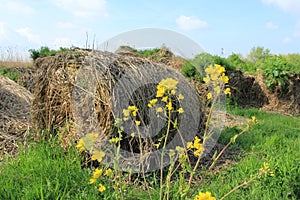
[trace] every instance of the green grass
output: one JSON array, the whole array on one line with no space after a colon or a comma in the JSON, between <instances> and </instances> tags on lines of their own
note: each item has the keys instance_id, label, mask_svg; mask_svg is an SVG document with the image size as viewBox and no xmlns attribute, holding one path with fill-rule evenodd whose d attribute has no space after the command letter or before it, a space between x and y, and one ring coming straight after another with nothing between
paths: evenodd
<instances>
[{"instance_id":1,"label":"green grass","mask_svg":"<svg viewBox=\"0 0 300 200\"><path fill-rule=\"evenodd\" d=\"M87 170L82 170L81 165L81 159L76 150L77 149L71 148L68 152L58 146L54 141L45 141L39 143L33 144L27 149L21 152L15 159L7 158L6 164L1 163L0 170L0 199L94 199L99 198L97 191L88 184L89 177L91 173Z\"/></svg>"},{"instance_id":2,"label":"green grass","mask_svg":"<svg viewBox=\"0 0 300 200\"><path fill-rule=\"evenodd\" d=\"M271 114L259 111L255 109L247 109L231 108L228 112L232 114L248 117L256 116L260 123L254 126L246 133L236 140L236 143L230 148L242 151L242 155L238 158L238 162L232 166L223 168L217 175L209 175L206 180L201 186L196 184L192 186L194 191L209 191L218 199L236 186L247 180L253 175L258 173L264 162L268 162L275 175L274 177L263 177L250 184L246 187L241 188L230 195L227 199L249 199L253 200L276 199L300 199L300 158L299 151L300 141L299 137L300 129L300 118L291 117L278 114ZM112 185L106 185L107 189L102 195L93 186L88 184L92 172L88 169L81 169L81 163L82 159L74 147L66 151L58 146L54 140L34 143L29 148L22 150L16 158L8 158L0 164L0 199L112 199L113 191ZM142 187L133 185L126 188L126 199L149 199L148 195L146 191L139 189ZM232 136L241 130L236 127L224 130L219 141L225 144L229 141ZM171 199L180 199L175 195L178 190L178 181L175 180L172 184L171 193ZM153 179L152 188L153 199L158 199L159 187Z\"/></svg>"},{"instance_id":3,"label":"green grass","mask_svg":"<svg viewBox=\"0 0 300 200\"><path fill-rule=\"evenodd\" d=\"M17 82L20 76L20 73L16 71L13 71L13 69L8 67L3 67L5 68L0 68L0 75L2 75L9 78L10 79L16 82Z\"/></svg>"},{"instance_id":4,"label":"green grass","mask_svg":"<svg viewBox=\"0 0 300 200\"><path fill-rule=\"evenodd\" d=\"M299 136L300 130L300 118L296 118L275 114L270 114L253 109L242 109L234 108L230 113L247 117L256 116L259 121L259 124L251 128L249 132L239 138L232 148L241 150L244 152L238 163L232 167L223 170L217 177L213 177L209 185L204 184L206 189L210 191L219 198L225 194L231 189L247 180L252 175L256 174L264 161L268 162L275 175L274 177L266 177L249 185L248 187L240 189L231 195L228 199L257 199L261 200L266 199L300 199L300 156L299 152L300 140ZM238 132L238 128L235 127L224 131L220 139L224 143L228 142L233 135Z\"/></svg>"}]
</instances>

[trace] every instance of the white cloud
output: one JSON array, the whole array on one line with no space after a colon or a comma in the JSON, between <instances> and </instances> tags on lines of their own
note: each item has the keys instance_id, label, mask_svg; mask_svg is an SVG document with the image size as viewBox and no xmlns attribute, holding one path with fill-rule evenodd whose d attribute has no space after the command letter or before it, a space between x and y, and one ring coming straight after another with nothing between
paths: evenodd
<instances>
[{"instance_id":1,"label":"white cloud","mask_svg":"<svg viewBox=\"0 0 300 200\"><path fill-rule=\"evenodd\" d=\"M286 44L290 43L291 42L291 38L290 37L286 37L283 39L283 43Z\"/></svg>"},{"instance_id":2,"label":"white cloud","mask_svg":"<svg viewBox=\"0 0 300 200\"><path fill-rule=\"evenodd\" d=\"M78 17L91 18L95 17L104 16L104 17L108 16L108 12L106 6L106 1L104 0L54 0L50 2L54 2L56 6L60 7Z\"/></svg>"},{"instance_id":3,"label":"white cloud","mask_svg":"<svg viewBox=\"0 0 300 200\"><path fill-rule=\"evenodd\" d=\"M196 17L190 16L192 17L182 15L176 19L176 22L180 29L185 30L194 30L203 28L207 27L207 22L201 20Z\"/></svg>"},{"instance_id":4,"label":"white cloud","mask_svg":"<svg viewBox=\"0 0 300 200\"><path fill-rule=\"evenodd\" d=\"M4 11L8 11L13 13L15 14L32 15L36 13L36 11L31 7L20 2L12 0L2 0L5 1L1 3L0 6L0 10Z\"/></svg>"},{"instance_id":5,"label":"white cloud","mask_svg":"<svg viewBox=\"0 0 300 200\"><path fill-rule=\"evenodd\" d=\"M16 30L16 32L20 34L20 35L24 37L30 42L37 43L37 44L41 44L40 38L39 35L36 35L31 33L31 29L28 27L24 27L26 28L21 28Z\"/></svg>"},{"instance_id":6,"label":"white cloud","mask_svg":"<svg viewBox=\"0 0 300 200\"><path fill-rule=\"evenodd\" d=\"M279 28L277 24L276 26L273 22L269 21L271 22L267 22L265 26L267 29L274 30Z\"/></svg>"},{"instance_id":7,"label":"white cloud","mask_svg":"<svg viewBox=\"0 0 300 200\"><path fill-rule=\"evenodd\" d=\"M263 3L270 5L274 5L278 7L284 11L287 12L294 14L298 16L300 16L300 4L299 0L262 0Z\"/></svg>"}]
</instances>

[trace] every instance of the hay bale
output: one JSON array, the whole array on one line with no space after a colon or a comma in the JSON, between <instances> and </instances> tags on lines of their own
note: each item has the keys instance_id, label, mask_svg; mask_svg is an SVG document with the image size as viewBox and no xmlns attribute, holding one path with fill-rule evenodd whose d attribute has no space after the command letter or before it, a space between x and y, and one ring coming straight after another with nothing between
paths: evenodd
<instances>
[{"instance_id":1,"label":"hay bale","mask_svg":"<svg viewBox=\"0 0 300 200\"><path fill-rule=\"evenodd\" d=\"M137 57L127 56L107 52L97 51L90 51L79 49L74 50L62 53L52 57L40 58L36 60L35 65L37 72L34 83L36 87L34 91L34 100L32 108L32 117L35 128L39 130L46 129L52 133L68 124L69 126L68 134L75 138L81 137L83 134L93 132L100 132L105 136L110 135L114 129L113 124L116 118L121 117L113 115L112 109L121 110L130 104L147 105L148 101L155 97L156 84L164 77L173 77L180 81L178 86L183 91L183 95L192 97L196 94L188 94L187 92L192 90L187 80L180 74L165 65L150 62L149 60ZM194 119L189 119L183 120L183 123L199 123L199 117ZM186 106L185 113L199 113L194 108ZM198 98L193 102L187 103L199 105ZM199 129L197 126L194 127L184 124L192 129ZM92 91L87 91L87 88L93 88ZM119 99L115 98L116 93ZM190 132L195 132L195 130L191 130ZM146 123L146 119L142 119Z\"/></svg>"},{"instance_id":2,"label":"hay bale","mask_svg":"<svg viewBox=\"0 0 300 200\"><path fill-rule=\"evenodd\" d=\"M264 90L260 84L259 84L254 76L248 75L243 74L241 71L234 71L230 73L229 82L228 84L231 89L231 99L232 99L234 103L236 103L241 106L246 107L252 107L261 108L265 105L269 103L269 100L264 91Z\"/></svg>"},{"instance_id":3,"label":"hay bale","mask_svg":"<svg viewBox=\"0 0 300 200\"><path fill-rule=\"evenodd\" d=\"M5 77L0 76L0 151L6 153L15 151L17 148L16 140L17 141L24 138L24 134L31 128L30 109L30 105L33 99L33 95L27 90L13 81Z\"/></svg>"}]
</instances>

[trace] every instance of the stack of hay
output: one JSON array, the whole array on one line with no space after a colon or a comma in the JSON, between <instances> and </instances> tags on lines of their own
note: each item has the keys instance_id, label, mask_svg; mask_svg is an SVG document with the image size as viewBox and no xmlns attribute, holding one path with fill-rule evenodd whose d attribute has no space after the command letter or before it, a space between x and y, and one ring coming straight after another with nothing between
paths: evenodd
<instances>
[{"instance_id":1,"label":"stack of hay","mask_svg":"<svg viewBox=\"0 0 300 200\"><path fill-rule=\"evenodd\" d=\"M105 136L111 134L113 127L116 118L121 117L112 112L112 109L121 110L125 108L129 105L138 104L146 106L149 100L155 98L156 84L163 78L172 77L179 81L178 87L184 92L193 90L187 80L180 74L171 68L163 64L153 63L146 59L132 56L126 56L107 52L78 49L73 50L59 54L55 56L37 59L35 63L36 71L34 98L32 109L32 117L35 128L39 130L47 130L52 133L58 131L69 141L73 141L87 133L98 132ZM197 112L192 108L186 108L185 113ZM113 99L115 91L120 99ZM193 94L182 93L187 96L191 96ZM63 131L62 127L67 127L67 131ZM199 127L191 127L191 129L196 129ZM188 102L192 104L198 102ZM119 87L119 94L117 89Z\"/></svg>"},{"instance_id":2,"label":"stack of hay","mask_svg":"<svg viewBox=\"0 0 300 200\"><path fill-rule=\"evenodd\" d=\"M16 152L18 147L17 143L20 139L24 139L25 133L31 128L30 109L30 105L33 99L33 95L26 89L13 81L5 77L0 76L0 152L5 153L12 152Z\"/></svg>"}]
</instances>

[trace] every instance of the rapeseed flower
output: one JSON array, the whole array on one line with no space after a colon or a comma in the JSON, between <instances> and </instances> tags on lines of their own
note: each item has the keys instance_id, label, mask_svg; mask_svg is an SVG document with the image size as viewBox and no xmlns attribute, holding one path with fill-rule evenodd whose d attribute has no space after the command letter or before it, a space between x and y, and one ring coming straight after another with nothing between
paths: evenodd
<instances>
[{"instance_id":1,"label":"rapeseed flower","mask_svg":"<svg viewBox=\"0 0 300 200\"><path fill-rule=\"evenodd\" d=\"M204 192L199 192L199 194L195 196L194 200L216 200L216 198L212 196L211 197L211 193L207 191L208 192L202 193Z\"/></svg>"},{"instance_id":2,"label":"rapeseed flower","mask_svg":"<svg viewBox=\"0 0 300 200\"><path fill-rule=\"evenodd\" d=\"M100 191L98 192L102 192L101 193L106 190L106 187L100 183L99 186L98 190Z\"/></svg>"},{"instance_id":3,"label":"rapeseed flower","mask_svg":"<svg viewBox=\"0 0 300 200\"><path fill-rule=\"evenodd\" d=\"M102 169L97 169L99 168L95 169L94 173L93 174L93 179L97 179L98 178L102 175L103 171Z\"/></svg>"},{"instance_id":4,"label":"rapeseed flower","mask_svg":"<svg viewBox=\"0 0 300 200\"><path fill-rule=\"evenodd\" d=\"M78 148L80 152L82 152L86 150L86 148L85 148L83 139L80 139L77 144L76 147L77 148Z\"/></svg>"}]
</instances>

